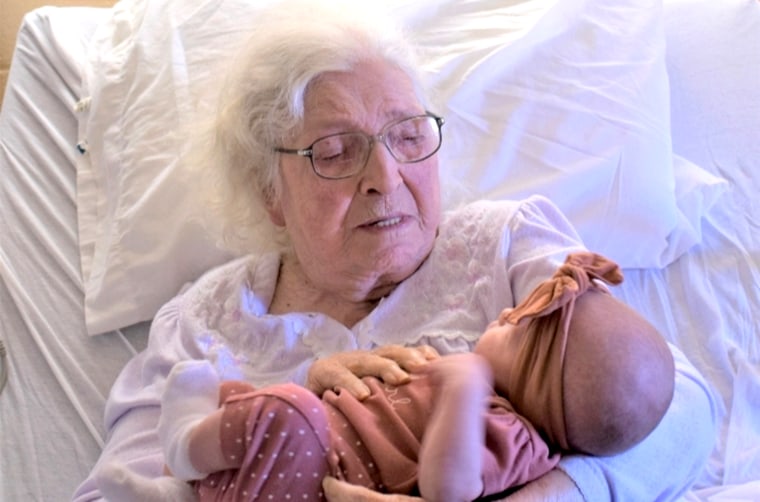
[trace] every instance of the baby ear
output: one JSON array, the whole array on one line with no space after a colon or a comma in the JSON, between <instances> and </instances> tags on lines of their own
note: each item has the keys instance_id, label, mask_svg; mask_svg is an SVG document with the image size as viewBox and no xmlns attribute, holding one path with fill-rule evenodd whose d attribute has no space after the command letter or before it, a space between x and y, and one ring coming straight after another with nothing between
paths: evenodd
<instances>
[{"instance_id":1,"label":"baby ear","mask_svg":"<svg viewBox=\"0 0 760 502\"><path fill-rule=\"evenodd\" d=\"M509 307L503 309L499 316L497 320L493 321L489 324L488 329L490 329L496 326L502 326L508 323L508 318L510 314L514 309Z\"/></svg>"}]
</instances>

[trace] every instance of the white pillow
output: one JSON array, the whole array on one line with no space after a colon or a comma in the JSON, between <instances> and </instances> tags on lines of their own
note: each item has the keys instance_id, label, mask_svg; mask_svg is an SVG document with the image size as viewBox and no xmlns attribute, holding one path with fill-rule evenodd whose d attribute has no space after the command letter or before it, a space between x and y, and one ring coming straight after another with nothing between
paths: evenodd
<instances>
[{"instance_id":1,"label":"white pillow","mask_svg":"<svg viewBox=\"0 0 760 502\"><path fill-rule=\"evenodd\" d=\"M760 169L760 2L741 0L665 0L665 14L668 70L672 89L671 116L674 151L714 174L745 181L731 184L731 203L736 205L735 210L743 212L755 210L759 207L757 189L751 181L753 176L741 173L757 173ZM758 230L751 226L736 225L731 231L746 237L743 242L753 242Z\"/></svg>"},{"instance_id":2,"label":"white pillow","mask_svg":"<svg viewBox=\"0 0 760 502\"><path fill-rule=\"evenodd\" d=\"M521 197L540 192L552 198L575 224L588 246L613 258L625 267L663 266L695 242L688 231L702 215L679 213L670 148L667 77L664 65L664 44L659 0L474 1L431 0L411 5L388 0L430 51L424 64L439 91L440 109L446 118L441 177L465 183L473 190L464 197ZM80 138L87 151L78 164L80 240L88 333L96 334L148 319L186 282L231 256L215 247L217 236L206 233L198 222L204 209L198 203L196 183L178 160L187 140L179 133L217 80L214 63L233 53L255 21L260 2L244 0L121 0L94 36L82 82L91 104L80 116Z\"/></svg>"},{"instance_id":3,"label":"white pillow","mask_svg":"<svg viewBox=\"0 0 760 502\"><path fill-rule=\"evenodd\" d=\"M714 171L757 168L760 157L760 142L757 135L760 127L760 3L743 0L724 0L717 2L706 0L665 0L666 37L668 46L667 61L673 95L672 105L673 139L674 150L698 163L708 170Z\"/></svg>"},{"instance_id":4,"label":"white pillow","mask_svg":"<svg viewBox=\"0 0 760 502\"><path fill-rule=\"evenodd\" d=\"M492 28L506 22L509 14L494 7L472 25L441 19L419 36L423 44L435 48L468 41L467 50L455 55L444 51L428 63L440 78L446 121L442 164L450 176L470 186L477 196L491 198L519 198L540 192L556 203L570 219L589 248L613 258L624 267L663 267L696 243L692 230L702 213L683 214L677 202L670 136L669 94L661 0L563 0L556 3L527 33L508 43L499 42L503 35ZM701 176L701 170L694 165L680 169Z\"/></svg>"},{"instance_id":5,"label":"white pillow","mask_svg":"<svg viewBox=\"0 0 760 502\"><path fill-rule=\"evenodd\" d=\"M196 14L203 15L204 2L123 0L114 5L111 17L97 29L90 46L88 60L83 72L84 109L79 116L80 145L87 152L78 159L77 173L80 249L85 295L85 322L89 334L97 334L152 318L159 307L176 293L182 285L197 278L204 270L229 259L231 255L216 247L217 236L208 234L200 222L203 215L195 180L178 160L187 140L180 131L189 118L191 106L186 78L186 51L178 37L177 27Z\"/></svg>"}]
</instances>

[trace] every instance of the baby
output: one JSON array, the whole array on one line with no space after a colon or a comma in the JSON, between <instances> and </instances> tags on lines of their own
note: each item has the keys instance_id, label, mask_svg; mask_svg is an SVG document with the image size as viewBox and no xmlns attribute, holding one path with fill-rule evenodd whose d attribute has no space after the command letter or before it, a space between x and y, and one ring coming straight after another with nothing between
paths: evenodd
<instances>
[{"instance_id":1,"label":"baby","mask_svg":"<svg viewBox=\"0 0 760 502\"><path fill-rule=\"evenodd\" d=\"M543 475L556 465L561 451L577 451L594 455L610 455L634 446L653 430L669 406L674 386L674 368L669 349L657 331L640 316L607 293L602 283L617 284L623 280L617 265L594 253L571 254L551 279L540 284L529 297L514 309L506 309L481 337L470 354L450 355L431 361L406 384L392 387L370 376L363 380L373 392L361 402L345 391L327 391L321 400L304 388L289 383L256 389L241 381L221 382L208 361L185 361L176 365L166 383L159 431L171 477L143 481L115 468L101 477L101 488L109 500L125 500L123 493L144 500L246 500L323 499L321 479L331 476L383 492L420 495L426 500L468 500L505 492ZM625 350L627 358L614 357Z\"/></svg>"}]
</instances>

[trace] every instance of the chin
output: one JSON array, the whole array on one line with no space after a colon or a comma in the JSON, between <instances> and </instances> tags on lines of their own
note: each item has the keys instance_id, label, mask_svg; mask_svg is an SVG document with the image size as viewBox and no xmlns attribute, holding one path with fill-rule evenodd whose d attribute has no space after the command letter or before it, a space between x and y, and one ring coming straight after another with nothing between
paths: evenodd
<instances>
[{"instance_id":1,"label":"chin","mask_svg":"<svg viewBox=\"0 0 760 502\"><path fill-rule=\"evenodd\" d=\"M384 275L392 276L399 282L405 279L416 271L426 259L432 249L432 245L426 248L393 245L383 249L376 249L367 254L371 256L377 271Z\"/></svg>"}]
</instances>

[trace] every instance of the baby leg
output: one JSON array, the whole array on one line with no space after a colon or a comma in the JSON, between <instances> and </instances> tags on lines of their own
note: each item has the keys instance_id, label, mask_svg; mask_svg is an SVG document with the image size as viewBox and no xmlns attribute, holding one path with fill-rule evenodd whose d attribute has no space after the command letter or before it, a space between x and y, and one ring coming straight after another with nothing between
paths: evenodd
<instances>
[{"instance_id":1,"label":"baby leg","mask_svg":"<svg viewBox=\"0 0 760 502\"><path fill-rule=\"evenodd\" d=\"M323 499L321 484L323 478L332 472L328 460L330 442L327 421L321 400L306 389L292 384L282 384L231 397L225 403L220 423L221 450L229 463L239 463L240 468L212 474L197 484L202 501L284 500Z\"/></svg>"}]
</instances>

